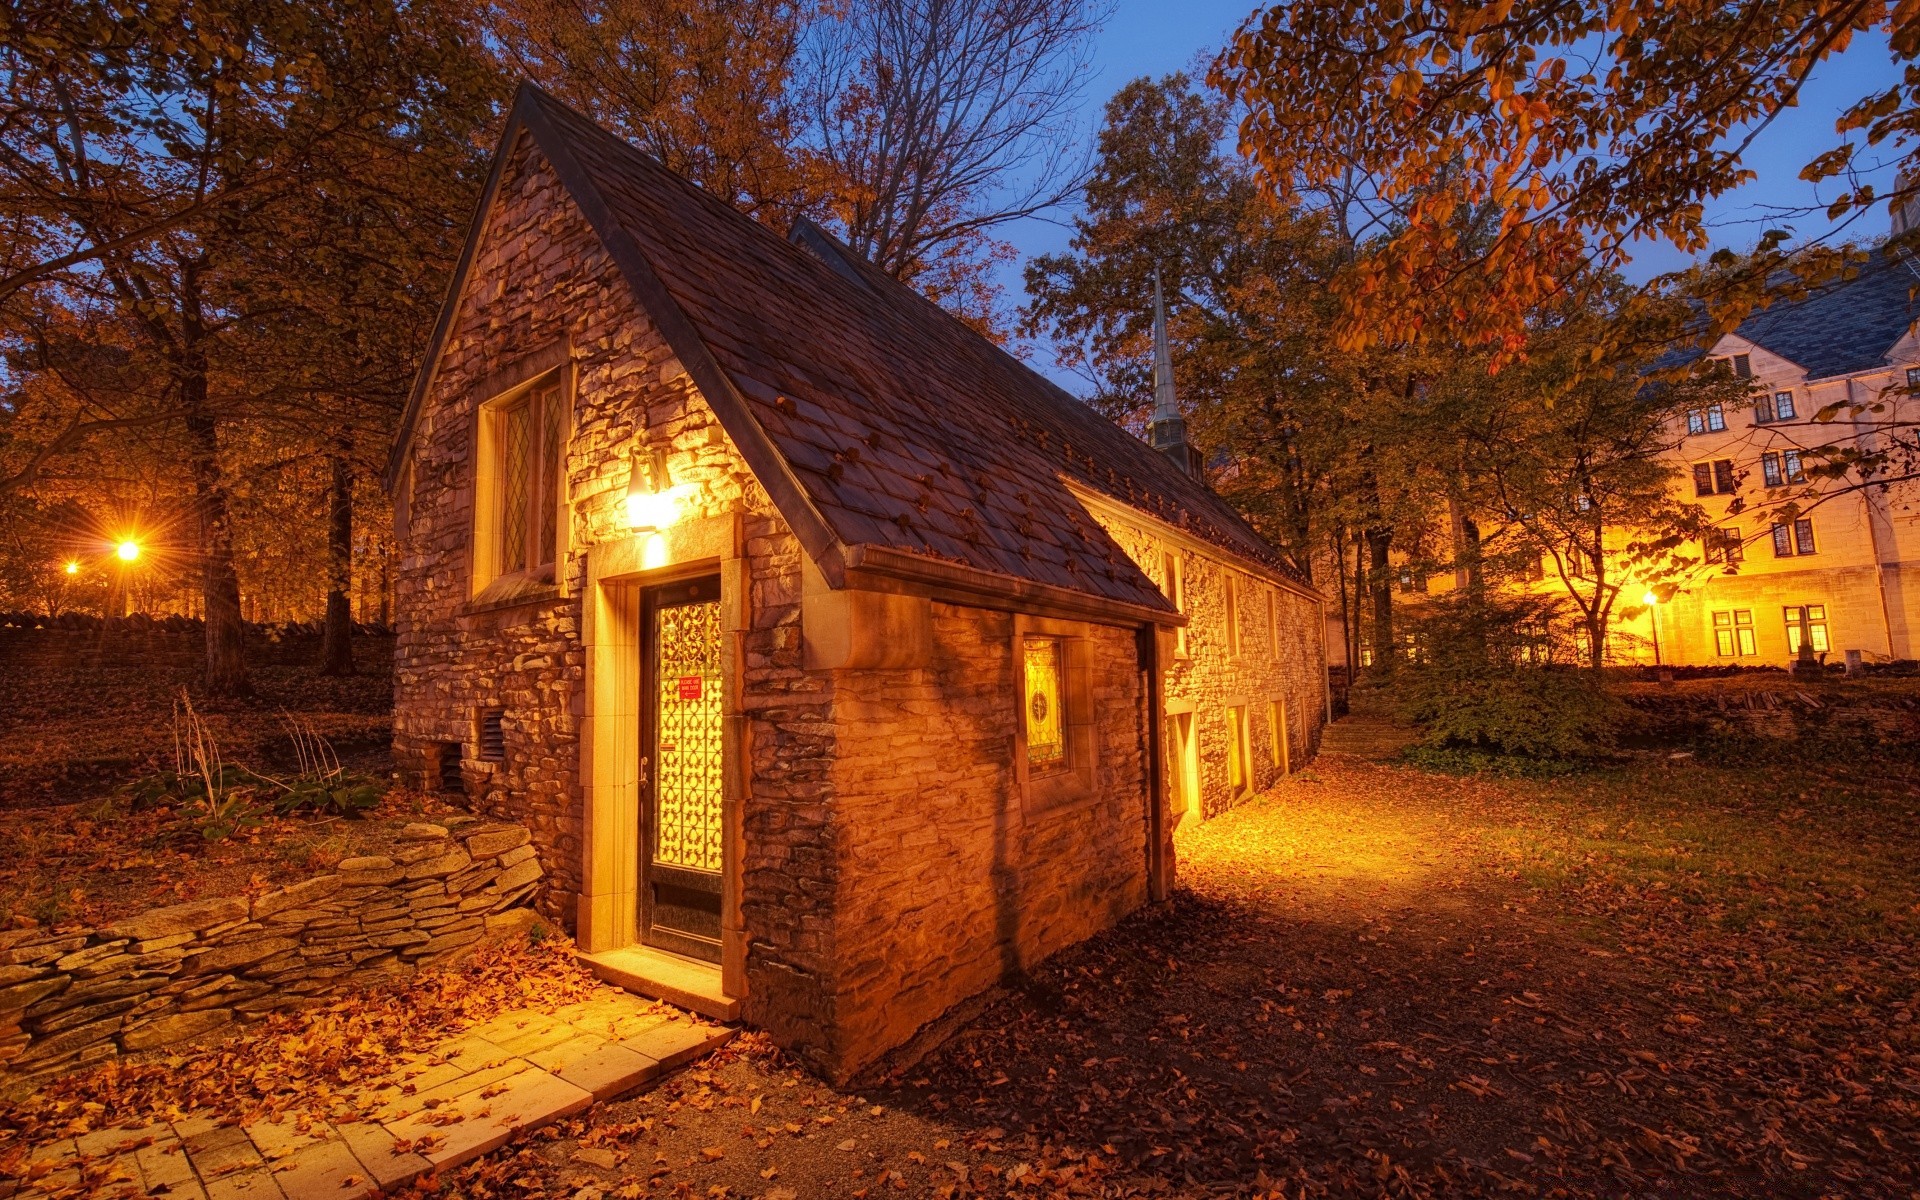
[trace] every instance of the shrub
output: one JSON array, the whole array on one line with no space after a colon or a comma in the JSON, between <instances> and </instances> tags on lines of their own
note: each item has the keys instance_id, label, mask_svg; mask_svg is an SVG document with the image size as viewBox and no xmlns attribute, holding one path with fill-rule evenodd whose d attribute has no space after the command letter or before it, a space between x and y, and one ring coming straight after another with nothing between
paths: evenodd
<instances>
[{"instance_id":1,"label":"shrub","mask_svg":"<svg viewBox=\"0 0 1920 1200\"><path fill-rule=\"evenodd\" d=\"M1414 625L1416 652L1395 683L1395 700L1401 716L1421 728L1423 745L1547 759L1582 759L1611 748L1618 735L1623 709L1592 672L1558 664L1554 638L1557 610L1553 602L1531 597L1478 596L1467 590L1437 599Z\"/></svg>"}]
</instances>

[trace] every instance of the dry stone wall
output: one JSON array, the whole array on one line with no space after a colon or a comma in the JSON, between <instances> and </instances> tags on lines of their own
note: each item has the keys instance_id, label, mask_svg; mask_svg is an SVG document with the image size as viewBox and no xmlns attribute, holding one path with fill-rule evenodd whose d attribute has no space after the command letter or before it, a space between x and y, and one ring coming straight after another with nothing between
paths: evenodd
<instances>
[{"instance_id":1,"label":"dry stone wall","mask_svg":"<svg viewBox=\"0 0 1920 1200\"><path fill-rule=\"evenodd\" d=\"M391 855L343 860L337 870L264 895L211 898L155 909L97 928L28 929L0 933L0 1080L64 1072L118 1055L151 1049L284 1008L299 1006L336 990L407 972L464 950L491 932L524 931L534 916L529 906L544 874L525 827L469 819L456 825L410 825Z\"/></svg>"}]
</instances>

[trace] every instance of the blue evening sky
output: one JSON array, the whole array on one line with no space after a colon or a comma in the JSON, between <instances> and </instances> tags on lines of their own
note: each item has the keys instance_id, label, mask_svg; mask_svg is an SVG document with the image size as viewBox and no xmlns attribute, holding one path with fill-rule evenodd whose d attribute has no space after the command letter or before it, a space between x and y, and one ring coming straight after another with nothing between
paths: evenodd
<instances>
[{"instance_id":1,"label":"blue evening sky","mask_svg":"<svg viewBox=\"0 0 1920 1200\"><path fill-rule=\"evenodd\" d=\"M1797 177L1803 165L1834 143L1833 121L1854 99L1898 80L1900 68L1893 61L1881 36L1857 40L1845 53L1823 64L1804 92L1799 107L1781 114L1750 146L1745 164L1757 173L1758 179L1708 206L1716 247L1747 248L1766 229L1783 224L1802 240L1830 232L1822 214L1782 213L1830 200L1843 189L1832 181L1817 190ZM1125 82L1142 75L1158 76L1184 69L1197 72L1252 8L1245 0L1187 0L1174 4L1122 0L1094 46L1094 72L1086 87L1088 137L1106 100ZM1070 235L1062 222L1029 219L1005 231L1020 256L1003 274L1009 301L1024 301L1020 270L1025 258L1064 249ZM1631 274L1643 278L1684 265L1684 257L1663 243L1641 243ZM1870 240L1886 232L1887 215L1881 210L1853 222L1844 236ZM1035 346L1030 361L1076 392L1081 382L1053 368L1047 348ZM1866 175L1882 191L1892 184L1891 170ZM1865 163L1885 154L1863 150Z\"/></svg>"}]
</instances>

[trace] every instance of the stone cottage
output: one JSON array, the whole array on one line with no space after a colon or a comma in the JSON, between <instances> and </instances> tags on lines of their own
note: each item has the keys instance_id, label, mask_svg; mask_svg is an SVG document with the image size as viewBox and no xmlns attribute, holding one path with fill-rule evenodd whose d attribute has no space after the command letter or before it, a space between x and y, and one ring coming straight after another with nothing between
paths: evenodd
<instances>
[{"instance_id":1,"label":"stone cottage","mask_svg":"<svg viewBox=\"0 0 1920 1200\"><path fill-rule=\"evenodd\" d=\"M782 239L531 87L519 95L396 443L391 476L400 548L395 754L426 785L464 790L476 808L529 825L550 882L544 902L608 979L763 1029L832 1076L846 1077L970 995L1168 893L1175 826L1224 809L1312 754L1325 709L1322 602L1195 474L1165 370L1153 447L1126 433L807 223Z\"/></svg>"}]
</instances>

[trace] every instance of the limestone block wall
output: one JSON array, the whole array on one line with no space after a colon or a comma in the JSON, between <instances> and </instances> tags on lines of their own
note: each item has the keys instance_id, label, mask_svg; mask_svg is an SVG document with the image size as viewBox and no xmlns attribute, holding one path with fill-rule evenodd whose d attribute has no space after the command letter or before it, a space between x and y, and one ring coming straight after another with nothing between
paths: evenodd
<instances>
[{"instance_id":1,"label":"limestone block wall","mask_svg":"<svg viewBox=\"0 0 1920 1200\"><path fill-rule=\"evenodd\" d=\"M1135 562L1171 595L1165 560L1170 552L1178 560L1184 611L1190 616L1182 649L1170 656L1164 687L1169 711L1191 713L1198 740L1200 817L1210 817L1239 801L1229 781L1229 708L1244 708L1247 719L1252 792L1271 785L1281 774L1270 705L1278 702L1291 769L1297 770L1316 753L1326 714L1325 621L1318 601L1302 592L1274 585L1196 547L1190 539L1173 538L1143 522L1131 522L1103 511L1094 515ZM1227 632L1227 580L1233 580L1238 621L1237 651ZM1169 747L1168 761L1177 767L1177 757Z\"/></svg>"},{"instance_id":2,"label":"limestone block wall","mask_svg":"<svg viewBox=\"0 0 1920 1200\"><path fill-rule=\"evenodd\" d=\"M833 778L839 866L835 927L840 935L835 1003L841 1029L824 1057L836 1074L854 1071L961 1001L1063 948L1106 928L1145 902L1147 893L1148 805L1145 698L1134 629L1093 625L1081 627L1088 654L1095 754L1094 786L1088 799L1036 810L1024 801L1013 770L1021 695L1013 614L936 603L932 606L933 650L926 667L843 671L835 681Z\"/></svg>"},{"instance_id":3,"label":"limestone block wall","mask_svg":"<svg viewBox=\"0 0 1920 1200\"><path fill-rule=\"evenodd\" d=\"M471 945L492 931L525 930L543 871L524 826L469 821L454 828L421 825L389 856L345 859L337 870L264 895L211 898L147 911L100 928L28 929L0 933L0 1081L67 1071L124 1053L147 1050L438 961Z\"/></svg>"}]
</instances>

